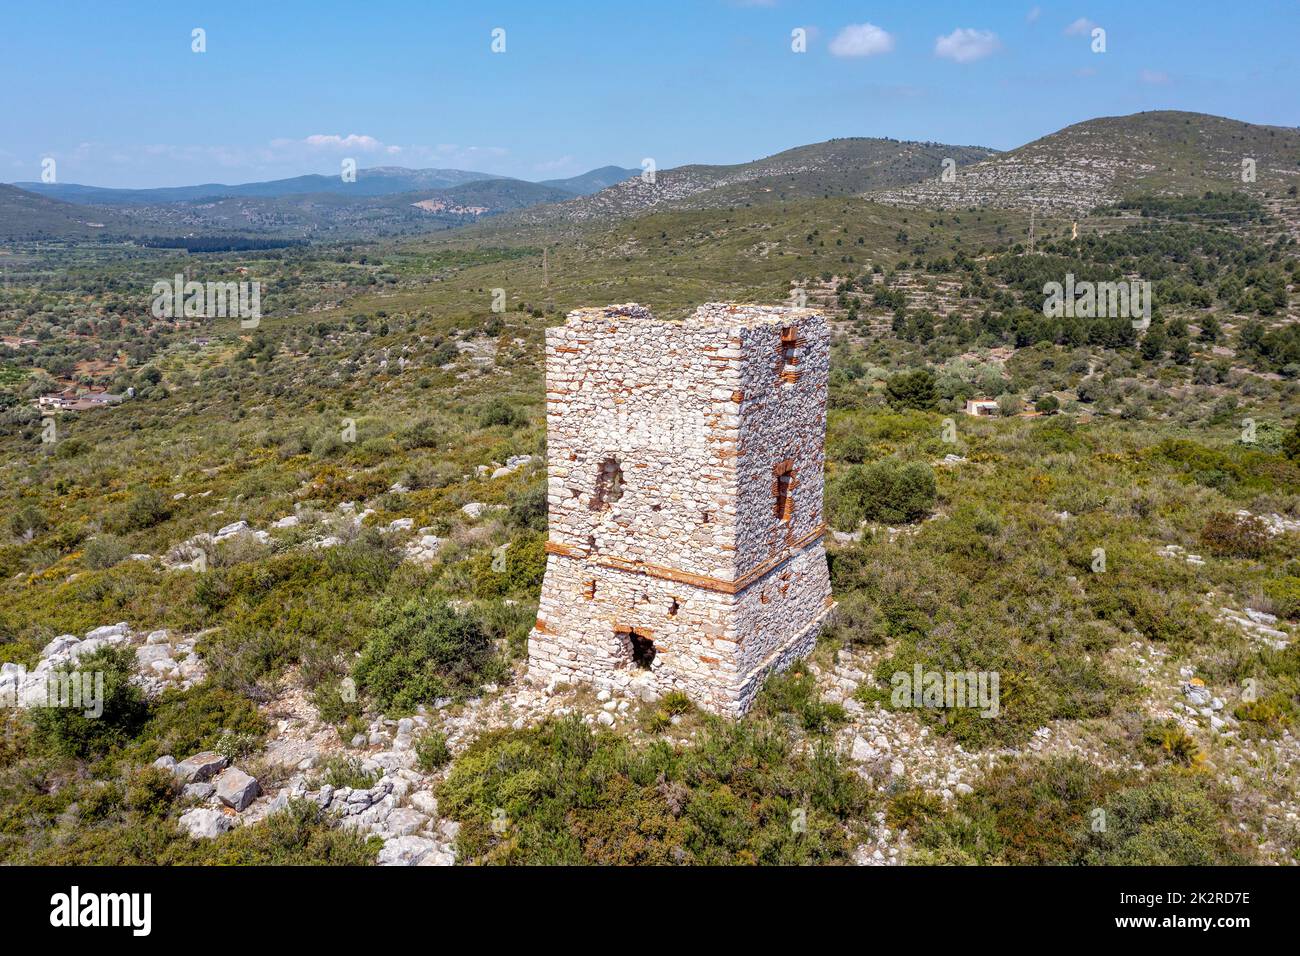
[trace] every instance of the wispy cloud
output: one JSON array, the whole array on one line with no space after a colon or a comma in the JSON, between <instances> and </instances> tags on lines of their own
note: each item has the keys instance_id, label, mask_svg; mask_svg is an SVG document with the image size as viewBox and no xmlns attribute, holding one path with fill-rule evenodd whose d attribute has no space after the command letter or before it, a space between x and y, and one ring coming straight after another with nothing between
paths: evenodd
<instances>
[{"instance_id":1,"label":"wispy cloud","mask_svg":"<svg viewBox=\"0 0 1300 956\"><path fill-rule=\"evenodd\" d=\"M936 38L934 52L936 56L960 63L968 63L990 56L1003 48L1001 42L993 31L968 28L957 28L947 35Z\"/></svg>"},{"instance_id":2,"label":"wispy cloud","mask_svg":"<svg viewBox=\"0 0 1300 956\"><path fill-rule=\"evenodd\" d=\"M1170 83L1170 78L1168 74L1162 71L1148 69L1144 69L1139 72L1139 79L1142 83L1150 85L1166 85Z\"/></svg>"},{"instance_id":3,"label":"wispy cloud","mask_svg":"<svg viewBox=\"0 0 1300 956\"><path fill-rule=\"evenodd\" d=\"M895 38L883 29L871 23L846 25L830 43L829 49L832 54L839 57L867 57L891 52L895 45Z\"/></svg>"},{"instance_id":4,"label":"wispy cloud","mask_svg":"<svg viewBox=\"0 0 1300 956\"><path fill-rule=\"evenodd\" d=\"M1040 6L1035 6L1030 9L1026 15L1026 22L1031 24L1036 22L1040 19L1042 11Z\"/></svg>"},{"instance_id":5,"label":"wispy cloud","mask_svg":"<svg viewBox=\"0 0 1300 956\"><path fill-rule=\"evenodd\" d=\"M333 134L314 134L306 137L303 141L308 147L330 150L347 150L367 152L385 151L391 153L400 152L401 147L394 145L385 145L372 136L366 135L350 134L346 136L341 136Z\"/></svg>"},{"instance_id":6,"label":"wispy cloud","mask_svg":"<svg viewBox=\"0 0 1300 956\"><path fill-rule=\"evenodd\" d=\"M1068 36L1075 36L1090 35L1092 30L1098 25L1086 17L1080 17L1065 27L1064 34Z\"/></svg>"}]
</instances>

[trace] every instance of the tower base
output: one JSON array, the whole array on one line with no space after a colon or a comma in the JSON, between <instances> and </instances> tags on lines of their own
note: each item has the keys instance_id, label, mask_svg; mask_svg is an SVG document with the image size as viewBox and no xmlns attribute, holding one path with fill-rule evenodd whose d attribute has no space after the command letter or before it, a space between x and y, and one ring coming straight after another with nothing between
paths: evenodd
<instances>
[{"instance_id":1,"label":"tower base","mask_svg":"<svg viewBox=\"0 0 1300 956\"><path fill-rule=\"evenodd\" d=\"M824 548L819 536L758 577L738 585L641 566L619 567L554 551L549 556L537 622L529 637L529 681L544 684L585 684L648 701L672 691L684 691L700 708L736 718L749 709L767 674L786 667L813 650L818 633L834 609Z\"/></svg>"}]
</instances>

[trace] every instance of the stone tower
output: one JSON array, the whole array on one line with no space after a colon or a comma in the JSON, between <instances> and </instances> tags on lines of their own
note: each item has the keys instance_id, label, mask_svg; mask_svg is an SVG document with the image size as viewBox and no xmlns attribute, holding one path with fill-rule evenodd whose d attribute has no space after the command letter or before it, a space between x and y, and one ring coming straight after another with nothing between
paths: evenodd
<instances>
[{"instance_id":1,"label":"stone tower","mask_svg":"<svg viewBox=\"0 0 1300 956\"><path fill-rule=\"evenodd\" d=\"M647 309L633 304L578 310L546 333L549 534L547 563L538 618L529 640L529 678L537 682L586 683L647 697L679 689L707 709L737 716L748 708L766 673L808 652L833 605L824 548L823 477L830 334L824 316L807 309L714 303L681 322L655 320Z\"/></svg>"}]
</instances>

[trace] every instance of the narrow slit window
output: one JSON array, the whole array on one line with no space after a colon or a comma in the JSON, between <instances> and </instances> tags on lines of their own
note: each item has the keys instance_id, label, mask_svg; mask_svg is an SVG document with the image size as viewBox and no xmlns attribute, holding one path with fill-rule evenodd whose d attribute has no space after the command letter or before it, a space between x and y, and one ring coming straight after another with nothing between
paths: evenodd
<instances>
[{"instance_id":1,"label":"narrow slit window","mask_svg":"<svg viewBox=\"0 0 1300 956\"><path fill-rule=\"evenodd\" d=\"M798 380L802 371L800 367L801 354L800 343L797 330L794 326L782 328L780 338L780 364L779 373L783 382L792 383Z\"/></svg>"},{"instance_id":2,"label":"narrow slit window","mask_svg":"<svg viewBox=\"0 0 1300 956\"><path fill-rule=\"evenodd\" d=\"M774 511L775 517L784 522L789 522L793 519L794 507L793 490L795 486L794 468L792 462L784 461L775 466L774 471L773 493L775 498L774 505Z\"/></svg>"},{"instance_id":3,"label":"narrow slit window","mask_svg":"<svg viewBox=\"0 0 1300 956\"><path fill-rule=\"evenodd\" d=\"M596 592L596 579L588 579L583 586L583 595L584 599L589 601L594 599Z\"/></svg>"}]
</instances>

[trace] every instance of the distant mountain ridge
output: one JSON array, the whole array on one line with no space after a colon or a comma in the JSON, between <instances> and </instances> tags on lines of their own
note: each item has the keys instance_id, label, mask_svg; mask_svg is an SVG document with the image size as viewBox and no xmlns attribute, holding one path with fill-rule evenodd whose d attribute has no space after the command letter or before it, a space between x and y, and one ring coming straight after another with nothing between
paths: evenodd
<instances>
[{"instance_id":1,"label":"distant mountain ridge","mask_svg":"<svg viewBox=\"0 0 1300 956\"><path fill-rule=\"evenodd\" d=\"M355 181L346 183L340 175L312 174L277 180L232 185L212 183L188 186L129 189L91 186L67 183L18 182L13 185L28 192L69 203L93 205L152 205L171 202L190 202L232 197L255 198L275 198L294 195L335 194L352 197L381 196L424 190L452 188L474 182L511 179L500 175L455 169L410 169L402 167L371 167L358 169ZM562 190L573 196L585 195L613 184L640 171L606 166L566 179L547 180L536 185Z\"/></svg>"},{"instance_id":2,"label":"distant mountain ridge","mask_svg":"<svg viewBox=\"0 0 1300 956\"><path fill-rule=\"evenodd\" d=\"M497 234L524 227L548 230L619 221L663 210L709 210L832 196L857 196L881 203L937 209L1028 208L1074 216L1137 194L1198 195L1209 190L1241 190L1267 200L1296 235L1300 235L1300 206L1289 191L1300 184L1300 129L1252 124L1199 113L1159 111L1081 121L1004 154L984 147L873 138L843 138L797 147L751 162L732 165L689 165L657 170L652 177L616 165L539 183L460 170L407 170L393 166L359 170L357 182L344 184L338 177L310 176L230 188L245 194L214 197L211 185L157 190L106 190L66 184L0 188L0 237L249 234L274 237L356 239L415 234L492 220L483 227ZM1255 179L1243 182L1243 163L1248 160ZM77 197L77 204L56 197Z\"/></svg>"},{"instance_id":3,"label":"distant mountain ridge","mask_svg":"<svg viewBox=\"0 0 1300 956\"><path fill-rule=\"evenodd\" d=\"M356 182L345 182L340 175L312 174L278 180L231 185L210 183L190 186L140 189L123 189L59 183L22 182L13 184L27 191L67 202L102 205L151 205L159 203L195 201L231 197L268 197L328 193L355 196L378 196L424 189L444 189L475 181L503 178L495 175L454 169L431 169L415 170L398 167L376 167L357 170Z\"/></svg>"},{"instance_id":4,"label":"distant mountain ridge","mask_svg":"<svg viewBox=\"0 0 1300 956\"><path fill-rule=\"evenodd\" d=\"M925 176L938 175L946 158L962 166L993 156L997 151L983 147L856 137L839 139L793 148L755 161L733 165L688 165L655 171L653 181L641 176L630 178L600 192L551 207L530 210L511 217L527 223L570 222L623 218L656 209L681 208L719 208L737 204L828 195L852 195L876 188L914 182Z\"/></svg>"}]
</instances>

